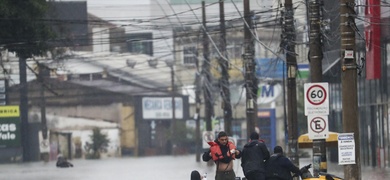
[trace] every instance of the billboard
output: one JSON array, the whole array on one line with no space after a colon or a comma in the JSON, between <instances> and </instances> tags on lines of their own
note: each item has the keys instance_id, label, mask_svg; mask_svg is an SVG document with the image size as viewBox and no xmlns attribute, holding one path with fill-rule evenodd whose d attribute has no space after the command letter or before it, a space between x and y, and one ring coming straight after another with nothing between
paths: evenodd
<instances>
[{"instance_id":1,"label":"billboard","mask_svg":"<svg viewBox=\"0 0 390 180\"><path fill-rule=\"evenodd\" d=\"M0 106L0 148L15 147L20 147L21 143L20 122L20 115L19 106Z\"/></svg>"},{"instance_id":2,"label":"billboard","mask_svg":"<svg viewBox=\"0 0 390 180\"><path fill-rule=\"evenodd\" d=\"M283 88L281 84L273 84L259 83L258 87L257 98L258 96L257 103L258 104L265 104L270 103L275 101L277 97L278 97L282 94Z\"/></svg>"},{"instance_id":3,"label":"billboard","mask_svg":"<svg viewBox=\"0 0 390 180\"><path fill-rule=\"evenodd\" d=\"M275 79L277 80L287 76L286 67L285 63L283 60L276 58L257 58L255 59L256 67L256 73L255 73L257 78L266 78ZM297 64L298 71L297 76L296 78L301 79L307 79L309 76L309 64L305 63L299 63L301 64Z\"/></svg>"},{"instance_id":4,"label":"billboard","mask_svg":"<svg viewBox=\"0 0 390 180\"><path fill-rule=\"evenodd\" d=\"M172 97L145 97L141 99L143 100L142 101L143 119L172 119L173 117L172 101ZM183 117L183 99L178 97L175 97L175 118L182 119Z\"/></svg>"},{"instance_id":5,"label":"billboard","mask_svg":"<svg viewBox=\"0 0 390 180\"><path fill-rule=\"evenodd\" d=\"M173 112L176 120L185 120L189 119L189 97L185 96L177 95L174 99L175 101L174 107L176 108L172 109L173 102L172 104L172 96L138 96L134 99L136 99L136 110L135 115L136 119L149 120L173 120Z\"/></svg>"}]
</instances>

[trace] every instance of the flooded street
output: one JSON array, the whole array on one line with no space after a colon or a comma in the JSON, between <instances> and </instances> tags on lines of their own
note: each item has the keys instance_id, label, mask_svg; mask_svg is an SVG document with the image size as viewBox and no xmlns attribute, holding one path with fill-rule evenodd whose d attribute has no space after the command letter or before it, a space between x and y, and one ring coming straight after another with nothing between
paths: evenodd
<instances>
[{"instance_id":1,"label":"flooded street","mask_svg":"<svg viewBox=\"0 0 390 180\"><path fill-rule=\"evenodd\" d=\"M24 180L28 179L47 180L101 180L114 179L145 180L152 180L156 179L163 180L182 180L189 179L191 170L197 170L201 173L208 173L208 180L214 179L214 174L215 166L209 166L204 162L195 162L195 155L187 155L185 156L165 156L145 157L133 158L135 157L116 158L112 158L97 160L86 160L82 159L69 161L74 164L74 168L56 168L54 161L46 163L40 162L13 164L0 164L0 179ZM390 169L377 169L362 167L363 180L390 179ZM329 164L328 168L328 172L339 176L343 176L343 167L333 164ZM239 159L235 161L235 170L238 177L244 177L240 165L241 161ZM309 164L311 159L307 158L301 158L300 165L303 166Z\"/></svg>"},{"instance_id":2,"label":"flooded street","mask_svg":"<svg viewBox=\"0 0 390 180\"><path fill-rule=\"evenodd\" d=\"M203 173L208 172L211 176L214 167L207 167L207 164L203 162L197 163L194 155L190 155L186 156L178 156L174 157L170 156L143 157L139 158L113 158L97 160L83 160L83 159L69 161L74 164L74 168L57 168L54 161L47 163L41 162L12 164L0 164L0 179L18 179L22 180L29 179L50 180L54 179L59 180L97 180L118 179L145 180L158 179L162 180L185 179L189 179L189 175L192 170L196 169Z\"/></svg>"}]
</instances>

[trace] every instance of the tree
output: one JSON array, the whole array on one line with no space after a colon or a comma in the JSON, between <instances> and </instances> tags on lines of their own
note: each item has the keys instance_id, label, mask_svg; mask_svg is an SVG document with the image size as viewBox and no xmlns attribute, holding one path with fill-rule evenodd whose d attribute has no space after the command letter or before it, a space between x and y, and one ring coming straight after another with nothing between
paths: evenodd
<instances>
[{"instance_id":1,"label":"tree","mask_svg":"<svg viewBox=\"0 0 390 180\"><path fill-rule=\"evenodd\" d=\"M85 147L87 153L86 158L89 159L99 159L100 157L100 153L107 150L107 149L109 142L109 138L108 140L107 135L102 133L100 128L95 128L93 129L93 133L94 134L90 135L91 140L91 144L87 143Z\"/></svg>"},{"instance_id":2,"label":"tree","mask_svg":"<svg viewBox=\"0 0 390 180\"><path fill-rule=\"evenodd\" d=\"M195 148L195 130L186 127L186 123L181 121L178 121L176 127L177 127L176 132L176 136L172 138L166 138L169 139L173 139L177 146L175 150L174 154L184 154L195 149L192 148ZM169 137L171 134L166 135Z\"/></svg>"},{"instance_id":3,"label":"tree","mask_svg":"<svg viewBox=\"0 0 390 180\"><path fill-rule=\"evenodd\" d=\"M25 58L29 58L33 56L40 56L45 54L50 48L48 40L53 39L55 36L53 32L45 19L47 15L48 5L47 0L2 0L0 3L0 45L5 49L11 52L15 52L18 57Z\"/></svg>"},{"instance_id":4,"label":"tree","mask_svg":"<svg viewBox=\"0 0 390 180\"><path fill-rule=\"evenodd\" d=\"M23 161L29 161L38 160L33 153L37 151L38 146L29 146L29 138L35 137L29 134L28 113L28 99L27 92L28 94L26 67L26 59L35 56L41 56L51 49L48 41L54 37L54 33L46 23L45 19L48 5L46 0L0 0L0 50L6 49L10 52L14 52L19 58L20 84L20 104L21 126L21 138L23 150Z\"/></svg>"}]
</instances>

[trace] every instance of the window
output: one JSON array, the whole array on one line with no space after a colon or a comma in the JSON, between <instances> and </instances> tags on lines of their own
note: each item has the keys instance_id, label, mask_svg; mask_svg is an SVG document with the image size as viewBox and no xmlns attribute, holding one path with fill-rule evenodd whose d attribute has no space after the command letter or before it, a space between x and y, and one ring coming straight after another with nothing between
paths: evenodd
<instances>
[{"instance_id":1,"label":"window","mask_svg":"<svg viewBox=\"0 0 390 180\"><path fill-rule=\"evenodd\" d=\"M195 46L187 46L183 47L183 64L190 65L195 65L197 56L197 50Z\"/></svg>"},{"instance_id":2,"label":"window","mask_svg":"<svg viewBox=\"0 0 390 180\"><path fill-rule=\"evenodd\" d=\"M153 38L152 33L131 33L133 34L128 34L126 35L127 39L127 48L128 52L140 54L146 54L152 56L153 56Z\"/></svg>"},{"instance_id":3,"label":"window","mask_svg":"<svg viewBox=\"0 0 390 180\"><path fill-rule=\"evenodd\" d=\"M131 51L136 53L140 53L145 52L145 49L142 42L140 41L132 41L130 47L131 45Z\"/></svg>"}]
</instances>

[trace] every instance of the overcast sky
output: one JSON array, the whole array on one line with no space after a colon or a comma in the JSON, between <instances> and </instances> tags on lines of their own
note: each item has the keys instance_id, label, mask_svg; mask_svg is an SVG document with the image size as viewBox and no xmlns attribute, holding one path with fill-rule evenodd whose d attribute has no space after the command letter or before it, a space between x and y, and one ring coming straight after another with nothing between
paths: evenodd
<instances>
[{"instance_id":1,"label":"overcast sky","mask_svg":"<svg viewBox=\"0 0 390 180\"><path fill-rule=\"evenodd\" d=\"M109 5L122 5L127 4L125 5L134 4L149 4L150 2L150 0L84 0L87 1L88 6L92 6ZM82 0L56 0L59 1L84 1Z\"/></svg>"},{"instance_id":2,"label":"overcast sky","mask_svg":"<svg viewBox=\"0 0 390 180\"><path fill-rule=\"evenodd\" d=\"M150 11L148 6L152 0L55 0L58 1L86 1L87 3L88 12L103 19L108 20L128 18L146 18L150 16Z\"/></svg>"}]
</instances>

